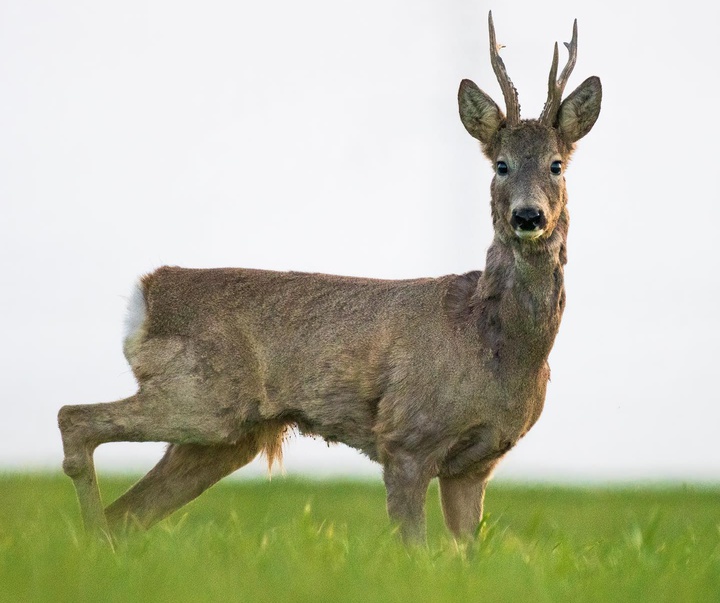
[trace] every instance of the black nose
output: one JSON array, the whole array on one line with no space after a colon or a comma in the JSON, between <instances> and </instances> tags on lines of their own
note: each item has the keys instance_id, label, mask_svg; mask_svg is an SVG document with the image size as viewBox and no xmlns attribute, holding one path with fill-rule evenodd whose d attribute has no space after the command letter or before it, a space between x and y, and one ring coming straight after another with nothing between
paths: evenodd
<instances>
[{"instance_id":1,"label":"black nose","mask_svg":"<svg viewBox=\"0 0 720 603\"><path fill-rule=\"evenodd\" d=\"M534 208L521 208L512 211L511 225L516 229L523 231L532 231L544 228L546 224L546 220L542 211Z\"/></svg>"}]
</instances>

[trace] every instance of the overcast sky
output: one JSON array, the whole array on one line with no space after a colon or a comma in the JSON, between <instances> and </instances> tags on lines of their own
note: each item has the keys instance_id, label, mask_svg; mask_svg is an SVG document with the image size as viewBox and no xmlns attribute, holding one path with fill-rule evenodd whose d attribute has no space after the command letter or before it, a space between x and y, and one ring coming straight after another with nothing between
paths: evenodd
<instances>
[{"instance_id":1,"label":"overcast sky","mask_svg":"<svg viewBox=\"0 0 720 603\"><path fill-rule=\"evenodd\" d=\"M112 401L134 393L134 381L120 349L126 298L138 276L166 263L191 267L238 266L393 278L431 276L482 268L492 235L489 212L490 168L457 117L456 93L459 80L468 76L499 102L503 100L488 60L486 18L491 7L507 68L518 89L523 117L536 117L543 106L553 42L570 40L573 17L579 20L579 58L566 92L593 74L603 82L603 109L594 130L580 143L567 175L572 220L566 276L567 310L551 359L552 375L544 415L499 468L500 478L569 480L640 479L720 480L719 305L717 165L720 45L717 5L689 0L679 10L667 2L548 3L408 0L268 2L125 0L121 2L2 0L0 4L0 259L1 373L0 468L60 467L62 453L55 416L61 404ZM307 440L291 442L286 451L287 473L380 475L378 467L346 448ZM96 453L99 469L148 469L162 452L159 444L111 444ZM257 463L244 474L263 471Z\"/></svg>"}]
</instances>

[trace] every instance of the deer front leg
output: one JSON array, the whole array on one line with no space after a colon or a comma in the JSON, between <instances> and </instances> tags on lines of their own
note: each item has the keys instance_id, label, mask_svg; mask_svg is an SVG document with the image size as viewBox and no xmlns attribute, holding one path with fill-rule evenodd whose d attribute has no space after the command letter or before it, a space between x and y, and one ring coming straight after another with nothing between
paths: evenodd
<instances>
[{"instance_id":1,"label":"deer front leg","mask_svg":"<svg viewBox=\"0 0 720 603\"><path fill-rule=\"evenodd\" d=\"M444 477L439 478L441 502L446 526L457 539L473 537L482 518L484 493L487 481L486 476L468 475Z\"/></svg>"},{"instance_id":2,"label":"deer front leg","mask_svg":"<svg viewBox=\"0 0 720 603\"><path fill-rule=\"evenodd\" d=\"M384 480L387 492L387 506L388 514L392 522L398 524L403 541L407 544L423 544L426 538L425 523L425 500L431 476L423 468L422 464L412 457L404 453L394 455L384 462Z\"/></svg>"}]
</instances>

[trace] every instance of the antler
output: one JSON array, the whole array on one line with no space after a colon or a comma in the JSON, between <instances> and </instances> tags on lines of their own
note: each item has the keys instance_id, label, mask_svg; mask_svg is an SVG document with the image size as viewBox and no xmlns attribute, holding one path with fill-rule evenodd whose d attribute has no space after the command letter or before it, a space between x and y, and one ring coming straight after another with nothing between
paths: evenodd
<instances>
[{"instance_id":1,"label":"antler","mask_svg":"<svg viewBox=\"0 0 720 603\"><path fill-rule=\"evenodd\" d=\"M499 54L499 46L496 41L495 31L492 17L492 13L490 10L488 20L489 27L490 49L491 63L501 88L505 100L507 115L506 120L509 125L515 125L519 123L520 119L520 106L518 100L518 93L508 75L503 61Z\"/></svg>"},{"instance_id":2,"label":"antler","mask_svg":"<svg viewBox=\"0 0 720 603\"><path fill-rule=\"evenodd\" d=\"M560 78L556 82L558 63L558 46L557 42L555 43L553 60L549 76L548 85L548 98L539 119L540 123L553 126L557 116L565 86L574 67L577 59L577 19L574 20L572 39L570 43L564 43L569 53L568 62L561 73Z\"/></svg>"}]
</instances>

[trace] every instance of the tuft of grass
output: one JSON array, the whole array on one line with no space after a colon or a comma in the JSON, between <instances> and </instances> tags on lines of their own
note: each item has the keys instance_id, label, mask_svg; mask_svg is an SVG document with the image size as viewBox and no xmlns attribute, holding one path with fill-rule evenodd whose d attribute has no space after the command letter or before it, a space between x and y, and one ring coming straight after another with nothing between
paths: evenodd
<instances>
[{"instance_id":1,"label":"tuft of grass","mask_svg":"<svg viewBox=\"0 0 720 603\"><path fill-rule=\"evenodd\" d=\"M403 601L443 603L453 601L659 601L720 601L720 488L681 487L625 488L574 488L491 483L486 500L487 513L473 543L456 544L445 532L434 486L428 497L428 547L408 550L400 544L386 518L382 483L278 479L271 482L226 480L148 532L133 534L111 546L84 536L71 483L63 475L0 474L0 601L146 601L274 601ZM131 484L130 478L103 479L102 488L107 500L115 497Z\"/></svg>"}]
</instances>

